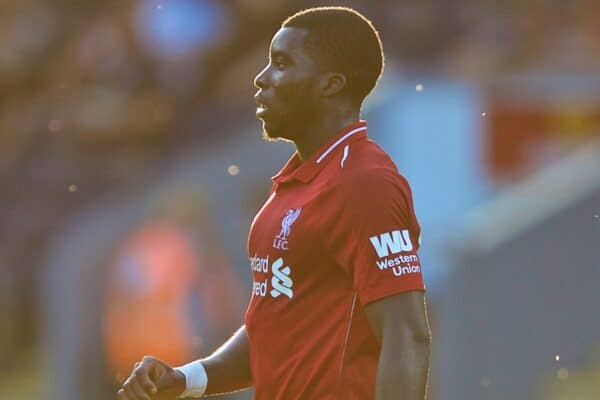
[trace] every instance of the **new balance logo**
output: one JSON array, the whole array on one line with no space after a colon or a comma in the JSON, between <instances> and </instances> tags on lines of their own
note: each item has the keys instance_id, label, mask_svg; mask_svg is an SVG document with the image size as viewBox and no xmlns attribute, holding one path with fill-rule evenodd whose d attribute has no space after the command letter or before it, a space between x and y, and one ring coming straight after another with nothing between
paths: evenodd
<instances>
[{"instance_id":1,"label":"new balance logo","mask_svg":"<svg viewBox=\"0 0 600 400\"><path fill-rule=\"evenodd\" d=\"M413 247L408 230L405 229L401 231L397 230L370 237L370 240L379 258L384 258L391 254L399 253L405 251L412 251Z\"/></svg>"},{"instance_id":2,"label":"new balance logo","mask_svg":"<svg viewBox=\"0 0 600 400\"><path fill-rule=\"evenodd\" d=\"M283 267L283 260L284 259L280 258L273 262L271 267L273 275L271 279L271 284L273 289L270 292L271 296L276 298L282 294L292 299L293 293L292 289L293 282L290 276L291 271L289 266Z\"/></svg>"}]
</instances>

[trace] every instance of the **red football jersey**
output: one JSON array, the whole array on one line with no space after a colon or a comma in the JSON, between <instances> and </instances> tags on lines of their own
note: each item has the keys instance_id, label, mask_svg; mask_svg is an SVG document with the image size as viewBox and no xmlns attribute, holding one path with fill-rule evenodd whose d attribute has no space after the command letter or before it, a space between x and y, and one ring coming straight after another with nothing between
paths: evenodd
<instances>
[{"instance_id":1,"label":"red football jersey","mask_svg":"<svg viewBox=\"0 0 600 400\"><path fill-rule=\"evenodd\" d=\"M302 164L295 154L274 178L271 195L253 220L249 233L248 250L253 276L253 289L245 320L250 349L250 359L256 400L330 399L373 399L380 347L372 333L363 309L365 305L385 297L407 291L425 290L418 255L420 227L415 216L410 188L388 155L367 137L366 121L361 121L346 128L333 137L319 150Z\"/></svg>"}]
</instances>

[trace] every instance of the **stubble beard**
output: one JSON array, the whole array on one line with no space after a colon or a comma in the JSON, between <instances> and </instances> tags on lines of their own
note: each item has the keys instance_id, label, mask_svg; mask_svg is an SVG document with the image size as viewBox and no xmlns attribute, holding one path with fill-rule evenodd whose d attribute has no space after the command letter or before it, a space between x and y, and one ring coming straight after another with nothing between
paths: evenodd
<instances>
[{"instance_id":1,"label":"stubble beard","mask_svg":"<svg viewBox=\"0 0 600 400\"><path fill-rule=\"evenodd\" d=\"M269 132L265 125L265 123L263 120L262 125L262 135L263 139L267 142L277 142L281 141L288 142L293 142L291 139L285 138Z\"/></svg>"},{"instance_id":2,"label":"stubble beard","mask_svg":"<svg viewBox=\"0 0 600 400\"><path fill-rule=\"evenodd\" d=\"M276 142L280 140L279 138L272 136L269 133L264 126L264 122L263 124L262 129L262 137L264 141L269 142Z\"/></svg>"}]
</instances>

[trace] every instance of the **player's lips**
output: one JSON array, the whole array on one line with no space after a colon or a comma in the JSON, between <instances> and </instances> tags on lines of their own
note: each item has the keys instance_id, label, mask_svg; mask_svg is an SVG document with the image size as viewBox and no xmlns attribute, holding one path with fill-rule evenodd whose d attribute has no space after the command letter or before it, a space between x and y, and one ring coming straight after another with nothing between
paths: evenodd
<instances>
[{"instance_id":1,"label":"player's lips","mask_svg":"<svg viewBox=\"0 0 600 400\"><path fill-rule=\"evenodd\" d=\"M257 93L254 97L257 107L256 111L256 115L257 117L261 117L265 115L269 110L268 106L267 105L264 100L264 97L259 94L261 93Z\"/></svg>"}]
</instances>

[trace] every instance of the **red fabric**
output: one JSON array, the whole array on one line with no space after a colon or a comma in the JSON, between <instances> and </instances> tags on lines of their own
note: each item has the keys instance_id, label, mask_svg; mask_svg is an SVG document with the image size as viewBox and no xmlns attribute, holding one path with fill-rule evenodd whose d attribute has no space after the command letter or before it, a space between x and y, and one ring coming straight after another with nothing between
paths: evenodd
<instances>
[{"instance_id":1,"label":"red fabric","mask_svg":"<svg viewBox=\"0 0 600 400\"><path fill-rule=\"evenodd\" d=\"M252 223L248 240L248 249L254 280L252 297L247 310L245 321L250 343L250 356L256 400L320 399L374 399L375 378L380 348L372 334L363 310L366 304L401 292L425 289L417 254L420 230L413 208L411 191L407 182L398 172L390 157L367 137L366 129L352 135L340 143L317 164L318 159L335 143L350 132L367 125L362 121L346 128L330 140L308 160L301 164L295 155L275 178L271 195Z\"/></svg>"}]
</instances>

